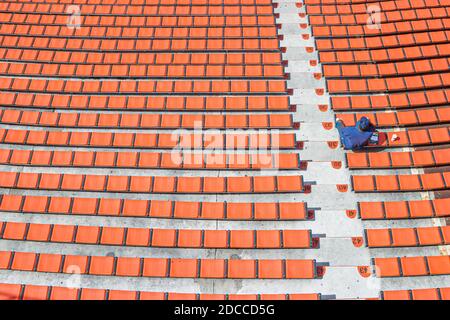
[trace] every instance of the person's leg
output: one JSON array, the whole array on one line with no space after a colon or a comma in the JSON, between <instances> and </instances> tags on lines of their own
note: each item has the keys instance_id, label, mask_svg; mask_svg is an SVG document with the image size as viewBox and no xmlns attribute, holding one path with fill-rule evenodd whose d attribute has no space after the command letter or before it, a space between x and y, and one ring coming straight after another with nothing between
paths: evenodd
<instances>
[{"instance_id":1,"label":"person's leg","mask_svg":"<svg viewBox=\"0 0 450 320\"><path fill-rule=\"evenodd\" d=\"M335 126L338 131L339 135L339 139L341 143L342 146L344 146L343 140L343 134L342 130L346 127L345 126L342 120L338 119L336 119L336 123Z\"/></svg>"},{"instance_id":2,"label":"person's leg","mask_svg":"<svg viewBox=\"0 0 450 320\"><path fill-rule=\"evenodd\" d=\"M340 135L342 135L342 130L345 126L342 120L338 119L337 119L336 123L336 127Z\"/></svg>"}]
</instances>

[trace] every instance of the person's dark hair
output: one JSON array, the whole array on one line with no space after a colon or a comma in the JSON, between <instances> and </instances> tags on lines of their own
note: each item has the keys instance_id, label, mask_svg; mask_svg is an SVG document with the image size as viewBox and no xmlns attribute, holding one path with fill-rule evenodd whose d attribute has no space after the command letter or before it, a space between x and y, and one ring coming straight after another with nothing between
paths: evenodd
<instances>
[{"instance_id":1,"label":"person's dark hair","mask_svg":"<svg viewBox=\"0 0 450 320\"><path fill-rule=\"evenodd\" d=\"M367 131L370 127L370 120L366 117L362 117L359 121L359 129L362 131Z\"/></svg>"}]
</instances>

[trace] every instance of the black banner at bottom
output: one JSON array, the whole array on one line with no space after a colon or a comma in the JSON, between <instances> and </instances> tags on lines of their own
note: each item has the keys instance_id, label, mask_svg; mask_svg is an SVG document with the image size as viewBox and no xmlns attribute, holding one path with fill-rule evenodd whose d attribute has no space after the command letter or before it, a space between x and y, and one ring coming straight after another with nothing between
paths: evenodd
<instances>
[{"instance_id":1,"label":"black banner at bottom","mask_svg":"<svg viewBox=\"0 0 450 320\"><path fill-rule=\"evenodd\" d=\"M28 313L32 315L43 314L50 317L54 315L59 317L84 317L100 319L111 316L115 319L131 320L131 317L137 316L141 319L253 319L296 319L309 318L316 319L321 316L346 316L358 314L366 314L384 316L388 313L390 317L394 316L395 310L402 312L402 318L406 314L416 312L416 308L425 308L423 301L351 301L321 300L323 301L98 301L30 301L8 302L4 301L0 303L3 313L10 307L16 316ZM448 309L448 304L442 302L426 302L433 305L432 308L440 307Z\"/></svg>"}]
</instances>

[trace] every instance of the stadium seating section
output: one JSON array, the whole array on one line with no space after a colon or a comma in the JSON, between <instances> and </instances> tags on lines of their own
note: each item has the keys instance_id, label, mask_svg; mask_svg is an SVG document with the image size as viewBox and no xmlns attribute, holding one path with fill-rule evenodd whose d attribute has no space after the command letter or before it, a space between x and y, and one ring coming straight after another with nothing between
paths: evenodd
<instances>
[{"instance_id":1,"label":"stadium seating section","mask_svg":"<svg viewBox=\"0 0 450 320\"><path fill-rule=\"evenodd\" d=\"M361 196L358 205L358 215L363 221L365 242L373 258L371 264L376 275L383 278L422 276L422 282L405 282L402 290L383 290L379 297L383 299L421 300L426 299L448 299L448 288L427 288L427 276L448 275L450 271L450 260L448 252L449 231L444 219L450 216L450 178L449 167L450 151L448 147L450 142L448 105L450 100L448 51L449 45L450 2L444 0L422 1L305 0L306 10L325 79L335 117L342 120L346 126L354 126L362 116L368 117L380 132L380 144L358 152L346 152L346 162L351 174L351 185L354 192ZM440 248L430 256L422 247ZM389 195L394 195L396 201L382 199ZM443 278L442 286L448 284L448 278ZM399 228L394 220L402 222Z\"/></svg>"},{"instance_id":2,"label":"stadium seating section","mask_svg":"<svg viewBox=\"0 0 450 320\"><path fill-rule=\"evenodd\" d=\"M4 0L0 5L0 299L85 300L236 300L315 300L339 298L343 288L333 288L326 280L342 271L343 279L353 272L360 278L353 284L362 286L369 275L381 284L369 297L350 292L350 299L450 300L450 206L450 0ZM329 103L318 105L350 127L366 115L380 132L380 144L357 152L336 149L337 132L330 123L309 119L319 103L295 97L311 88L292 88L302 76L316 78L315 98ZM329 243L353 239L326 235L327 224L340 228L334 212L346 213L358 223L351 248L358 238L369 255L364 266L332 264ZM321 152L316 140L334 150L332 162L349 184L337 184L319 167L324 161L313 155ZM327 195L309 196L312 190L331 186L352 204L348 207L324 205ZM303 134L303 121L335 137L328 140ZM76 267L81 278L90 280L73 287L62 285ZM308 72L296 73L286 68L303 62ZM295 37L294 51L284 47ZM299 31L285 36L284 27Z\"/></svg>"}]
</instances>

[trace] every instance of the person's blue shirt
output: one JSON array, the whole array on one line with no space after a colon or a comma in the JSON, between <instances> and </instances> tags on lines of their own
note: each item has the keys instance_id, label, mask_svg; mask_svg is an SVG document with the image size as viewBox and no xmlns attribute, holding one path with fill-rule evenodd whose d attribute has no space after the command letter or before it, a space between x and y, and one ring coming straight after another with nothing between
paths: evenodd
<instances>
[{"instance_id":1,"label":"person's blue shirt","mask_svg":"<svg viewBox=\"0 0 450 320\"><path fill-rule=\"evenodd\" d=\"M336 126L339 132L342 145L343 145L345 150L357 150L362 148L367 145L369 140L372 136L375 131L375 128L366 117L362 117L356 124L355 126L350 127L346 127L342 125L339 121Z\"/></svg>"}]
</instances>

